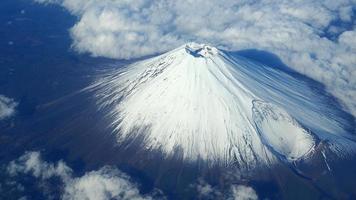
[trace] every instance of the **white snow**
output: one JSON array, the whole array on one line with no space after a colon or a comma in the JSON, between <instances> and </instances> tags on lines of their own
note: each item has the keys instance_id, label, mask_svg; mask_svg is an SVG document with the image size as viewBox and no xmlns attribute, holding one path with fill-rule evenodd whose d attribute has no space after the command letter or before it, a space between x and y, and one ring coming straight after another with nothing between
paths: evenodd
<instances>
[{"instance_id":1,"label":"white snow","mask_svg":"<svg viewBox=\"0 0 356 200\"><path fill-rule=\"evenodd\" d=\"M257 129L261 136L264 143L268 146L274 151L282 155L289 160L295 160L302 157L307 154L311 151L315 144L312 135L302 128L289 114L277 107L260 101L254 101L253 103L254 119Z\"/></svg>"},{"instance_id":2,"label":"white snow","mask_svg":"<svg viewBox=\"0 0 356 200\"><path fill-rule=\"evenodd\" d=\"M159 149L168 155L172 155L176 149L180 149L187 160L194 160L201 158L205 160L227 164L235 163L243 167L252 166L259 162L268 162L273 160L273 154L277 152L292 160L297 159L307 154L314 144L313 138L297 121L321 133L317 137L340 136L347 135L341 124L342 119L330 118L328 114L332 111L318 94L314 93L305 82L298 80L283 72L219 50L217 48L202 44L189 43L160 56L138 62L119 70L115 73L100 79L93 85L100 108L111 108L107 114L112 121L112 125L117 132L119 142L135 137L134 130L145 136L144 144L147 149ZM254 117L253 104L257 100L265 103L278 114L284 113L276 118L272 115L267 115L263 118L258 119Z\"/></svg>"},{"instance_id":3,"label":"white snow","mask_svg":"<svg viewBox=\"0 0 356 200\"><path fill-rule=\"evenodd\" d=\"M324 159L324 161L329 172L331 172L332 171L330 166L328 162L327 163L327 159L324 151L321 151L321 153Z\"/></svg>"}]
</instances>

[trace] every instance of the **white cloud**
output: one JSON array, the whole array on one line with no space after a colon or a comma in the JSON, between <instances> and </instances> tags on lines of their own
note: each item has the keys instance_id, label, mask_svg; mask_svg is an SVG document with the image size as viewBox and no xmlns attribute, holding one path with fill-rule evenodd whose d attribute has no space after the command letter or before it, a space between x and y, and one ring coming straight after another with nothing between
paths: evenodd
<instances>
[{"instance_id":1,"label":"white cloud","mask_svg":"<svg viewBox=\"0 0 356 200\"><path fill-rule=\"evenodd\" d=\"M136 185L131 182L129 177L121 172L115 169L109 168L102 168L101 170L95 171L90 172L81 177L74 179L67 184L65 188L65 193L63 199L66 200L84 199L93 200L115 199L126 200L136 200L153 199L148 196L146 197L142 196L139 192Z\"/></svg>"},{"instance_id":2,"label":"white cloud","mask_svg":"<svg viewBox=\"0 0 356 200\"><path fill-rule=\"evenodd\" d=\"M3 119L13 116L15 113L15 109L18 104L12 99L7 97L3 95L0 95L0 120Z\"/></svg>"},{"instance_id":3,"label":"white cloud","mask_svg":"<svg viewBox=\"0 0 356 200\"><path fill-rule=\"evenodd\" d=\"M340 44L345 45L345 47L355 50L356 50L356 30L352 30L354 31L346 31L344 32L340 35L338 40Z\"/></svg>"},{"instance_id":4,"label":"white cloud","mask_svg":"<svg viewBox=\"0 0 356 200\"><path fill-rule=\"evenodd\" d=\"M136 184L132 182L129 176L114 168L106 166L96 171L88 172L81 177L73 177L71 168L66 165L63 161L59 161L56 163L47 162L42 159L40 152L28 152L21 156L20 158L9 163L7 167L7 173L11 176L18 176L22 174L28 174L33 176L43 182L55 177L59 177L63 183L62 200L79 200L81 199L94 200L119 199L122 200L130 199L135 200L148 200L154 198L148 195L141 195Z\"/></svg>"},{"instance_id":5,"label":"white cloud","mask_svg":"<svg viewBox=\"0 0 356 200\"><path fill-rule=\"evenodd\" d=\"M55 177L60 178L63 185L54 185L58 187L53 190L61 189L61 199L66 200L80 200L84 199L91 200L107 200L111 199L128 200L142 200L165 199L159 190L153 191L152 195L142 195L139 190L137 185L133 182L129 176L115 168L107 166L103 167L99 170L87 172L83 176L77 177L73 176L73 171L64 161L52 162L48 162L42 159L40 152L34 151L30 151L21 156L7 165L6 170L7 174L14 178L15 177L21 178L24 174L33 176L38 180L32 184L37 184L45 188L44 190L52 189L44 186L50 182L46 182ZM255 190L251 187L243 185L232 185L228 191L223 192L217 188L210 185L203 180L199 180L195 187L199 198L206 199L220 199L243 200L257 200L258 196ZM13 187L21 187L18 191L26 192L26 187L10 179ZM51 199L58 199L51 192ZM2 187L0 183L0 192ZM155 191L159 195L157 197ZM43 191L44 193L49 191Z\"/></svg>"},{"instance_id":6,"label":"white cloud","mask_svg":"<svg viewBox=\"0 0 356 200\"><path fill-rule=\"evenodd\" d=\"M162 52L176 47L189 41L209 43L230 50L239 50L251 48L268 51L277 55L289 66L299 72L315 79L325 84L330 91L344 102L348 108L356 115L356 56L355 40L354 33L356 29L354 16L356 3L354 0L324 1L318 0L314 1L310 0L295 1L285 0L249 0L237 1L231 0L207 1L203 0L193 1L185 0L169 1L159 0L153 1L145 0L34 0L41 3L56 3L61 5L78 17L78 21L71 29L71 34L74 41L72 47L81 52L88 52L95 56L103 56L115 58L132 58ZM336 40L325 37L327 33L333 33ZM337 27L341 24L347 24L349 28Z\"/></svg>"},{"instance_id":7,"label":"white cloud","mask_svg":"<svg viewBox=\"0 0 356 200\"><path fill-rule=\"evenodd\" d=\"M199 179L197 184L194 185L198 195L199 199L223 199L223 194L220 190L205 182L204 180L200 179Z\"/></svg>"},{"instance_id":8,"label":"white cloud","mask_svg":"<svg viewBox=\"0 0 356 200\"><path fill-rule=\"evenodd\" d=\"M7 166L7 170L10 175L14 176L19 174L20 173L29 173L38 178L44 179L48 179L54 176L57 176L63 179L63 181L68 181L71 177L72 170L62 161L57 162L57 164L49 163L42 160L39 152L27 152L17 160L13 161Z\"/></svg>"},{"instance_id":9,"label":"white cloud","mask_svg":"<svg viewBox=\"0 0 356 200\"><path fill-rule=\"evenodd\" d=\"M235 200L257 200L258 198L258 197L254 189L248 186L240 185L236 185L238 186L232 186L232 199Z\"/></svg>"},{"instance_id":10,"label":"white cloud","mask_svg":"<svg viewBox=\"0 0 356 200\"><path fill-rule=\"evenodd\" d=\"M231 185L228 191L224 192L215 187L214 187L202 180L199 180L197 184L195 185L198 195L200 199L217 199L238 200L257 200L258 196L255 190L251 187L244 185Z\"/></svg>"}]
</instances>

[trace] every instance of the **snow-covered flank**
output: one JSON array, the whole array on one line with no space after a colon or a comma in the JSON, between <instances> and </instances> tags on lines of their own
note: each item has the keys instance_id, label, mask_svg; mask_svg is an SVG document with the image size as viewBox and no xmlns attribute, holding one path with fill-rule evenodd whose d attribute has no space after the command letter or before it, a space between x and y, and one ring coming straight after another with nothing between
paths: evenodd
<instances>
[{"instance_id":1,"label":"snow-covered flank","mask_svg":"<svg viewBox=\"0 0 356 200\"><path fill-rule=\"evenodd\" d=\"M257 163L270 161L275 153L271 149L289 158L298 158L304 155L314 144L314 140L297 122L308 128L313 134L317 134L316 138L353 138L346 128L349 122L343 118L339 111L329 104L327 98L309 87L305 80L300 80L283 71L260 64L204 44L189 43L162 55L133 64L105 77L100 79L91 87L95 90L99 106L106 111L118 136L118 143L127 139L144 138L143 144L148 149L158 149L167 155L172 155L175 151L180 151L185 159L190 160L202 159L227 164L235 163L242 167L248 167ZM270 116L261 121L262 128L258 128L254 120L253 104L256 100L267 102L285 116L271 121ZM282 138L285 142L276 142L274 137ZM266 129L270 125L274 129ZM263 141L268 141L268 147ZM290 145L294 147L285 148Z\"/></svg>"},{"instance_id":2,"label":"snow-covered flank","mask_svg":"<svg viewBox=\"0 0 356 200\"><path fill-rule=\"evenodd\" d=\"M257 131L259 132L262 140L265 145L271 148L271 150L276 152L283 156L289 160L294 160L300 158L305 155L311 151L315 144L312 135L304 129L286 112L275 106L259 101L253 101L253 117L256 124Z\"/></svg>"}]
</instances>

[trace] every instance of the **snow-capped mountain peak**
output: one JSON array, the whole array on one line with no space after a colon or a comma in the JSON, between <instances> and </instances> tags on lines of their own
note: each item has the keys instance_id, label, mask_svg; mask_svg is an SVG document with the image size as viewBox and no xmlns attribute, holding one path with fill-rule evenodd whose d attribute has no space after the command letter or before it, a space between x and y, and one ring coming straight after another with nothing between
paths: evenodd
<instances>
[{"instance_id":1,"label":"snow-capped mountain peak","mask_svg":"<svg viewBox=\"0 0 356 200\"><path fill-rule=\"evenodd\" d=\"M305 80L300 80L281 70L263 65L205 44L189 43L159 56L138 62L121 69L117 72L97 81L94 85L97 92L98 102L101 108L109 108L108 116L118 136L119 143L128 139L143 138L144 147L149 150L160 150L167 156L180 152L186 160L195 160L199 159L226 164L236 163L241 167L249 167L259 162L272 162L274 158L282 156L288 160L297 160L308 155L319 139L352 138L345 128L348 122L343 119L328 102L312 89Z\"/></svg>"},{"instance_id":2,"label":"snow-capped mountain peak","mask_svg":"<svg viewBox=\"0 0 356 200\"><path fill-rule=\"evenodd\" d=\"M218 54L219 54L219 50L216 48L215 47L204 44L200 44L192 42L193 43L188 43L184 45L186 52L191 55L195 56L202 57L206 58L214 56Z\"/></svg>"}]
</instances>

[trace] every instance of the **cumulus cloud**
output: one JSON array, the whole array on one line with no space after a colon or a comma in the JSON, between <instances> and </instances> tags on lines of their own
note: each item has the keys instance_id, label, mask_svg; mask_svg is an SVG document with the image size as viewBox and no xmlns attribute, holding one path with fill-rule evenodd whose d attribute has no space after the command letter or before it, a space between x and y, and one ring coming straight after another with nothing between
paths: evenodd
<instances>
[{"instance_id":1,"label":"cumulus cloud","mask_svg":"<svg viewBox=\"0 0 356 200\"><path fill-rule=\"evenodd\" d=\"M205 182L204 180L200 179L196 185L195 184L195 188L200 199L222 199L223 195L223 193L219 190L211 185Z\"/></svg>"},{"instance_id":2,"label":"cumulus cloud","mask_svg":"<svg viewBox=\"0 0 356 200\"><path fill-rule=\"evenodd\" d=\"M63 199L67 200L84 199L94 200L107 199L134 200L153 199L149 196L145 197L140 194L138 189L136 185L131 182L129 177L121 172L115 169L106 167L101 169L97 171L90 172L81 177L74 179L67 184L65 188L65 193Z\"/></svg>"},{"instance_id":3,"label":"cumulus cloud","mask_svg":"<svg viewBox=\"0 0 356 200\"><path fill-rule=\"evenodd\" d=\"M130 58L163 52L169 50L189 41L208 43L228 50L257 49L268 51L277 55L289 66L299 72L324 83L331 92L342 100L349 109L356 115L356 78L355 17L356 2L352 0L341 0L337 1L329 0L303 0L299 1L281 0L244 0L240 1L228 0L219 0L209 1L201 0L193 1L185 0L169 1L159 0L153 1L147 0L34 0L41 3L53 3L61 5L78 17L78 22L70 29L73 40L73 48L81 52L88 52L95 56L103 56L115 58Z\"/></svg>"},{"instance_id":4,"label":"cumulus cloud","mask_svg":"<svg viewBox=\"0 0 356 200\"><path fill-rule=\"evenodd\" d=\"M43 160L40 152L36 151L30 151L21 156L17 159L9 163L6 167L6 173L13 178L20 178L24 175L29 175L35 177L37 181L30 184L38 184L45 190L54 189L45 185L50 183L51 179L58 177L62 185L55 184L54 187L61 189L60 197L56 197L53 193L46 191L42 191L51 194L47 198L53 199L74 200L79 200L83 199L92 200L107 200L111 199L130 200L142 200L165 199L161 192L156 189L149 195L144 195L139 192L138 185L134 183L128 175L113 167L107 166L103 167L99 170L87 172L83 176L75 177L72 170L64 161L50 162ZM195 187L199 198L206 199L218 199L241 200L257 200L258 196L255 190L251 187L244 185L232 185L225 192L207 183L200 178L194 186ZM26 186L18 182L14 181L19 179L7 179L7 185L11 184L11 188L16 187L16 191L26 192ZM2 186L0 182L0 193L2 190ZM27 199L26 195L20 198Z\"/></svg>"},{"instance_id":5,"label":"cumulus cloud","mask_svg":"<svg viewBox=\"0 0 356 200\"><path fill-rule=\"evenodd\" d=\"M256 192L252 187L244 185L231 185L228 192L224 192L215 187L214 187L202 180L199 180L197 184L195 186L199 197L203 199L217 199L238 200L257 200L258 196Z\"/></svg>"},{"instance_id":6,"label":"cumulus cloud","mask_svg":"<svg viewBox=\"0 0 356 200\"><path fill-rule=\"evenodd\" d=\"M12 99L7 97L3 95L0 95L0 120L13 116L15 113L15 109L18 104Z\"/></svg>"},{"instance_id":7,"label":"cumulus cloud","mask_svg":"<svg viewBox=\"0 0 356 200\"><path fill-rule=\"evenodd\" d=\"M54 177L60 178L63 184L62 199L65 200L78 200L76 199L99 200L115 199L126 200L146 200L153 199L153 196L139 194L138 186L132 182L129 176L115 168L106 166L96 171L87 172L87 173L80 177L73 177L73 170L69 167L63 161L59 161L56 163L47 162L42 159L40 152L28 152L19 158L9 163L7 167L7 173L13 177L25 174L31 175L43 182L43 183Z\"/></svg>"},{"instance_id":8,"label":"cumulus cloud","mask_svg":"<svg viewBox=\"0 0 356 200\"><path fill-rule=\"evenodd\" d=\"M258 197L254 189L251 187L243 185L239 185L235 186L232 186L232 199L235 200L257 200L258 198Z\"/></svg>"},{"instance_id":9,"label":"cumulus cloud","mask_svg":"<svg viewBox=\"0 0 356 200\"><path fill-rule=\"evenodd\" d=\"M72 170L62 161L60 161L56 164L46 162L41 159L40 154L39 152L27 152L17 160L13 161L7 166L7 170L8 172L11 176L15 176L19 174L20 173L29 173L36 177L36 178L47 179L52 178L50 177L56 176L60 177L65 181L69 180L71 176Z\"/></svg>"}]
</instances>

